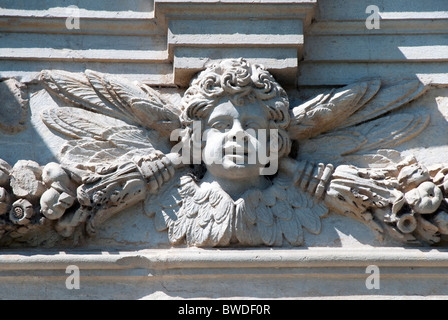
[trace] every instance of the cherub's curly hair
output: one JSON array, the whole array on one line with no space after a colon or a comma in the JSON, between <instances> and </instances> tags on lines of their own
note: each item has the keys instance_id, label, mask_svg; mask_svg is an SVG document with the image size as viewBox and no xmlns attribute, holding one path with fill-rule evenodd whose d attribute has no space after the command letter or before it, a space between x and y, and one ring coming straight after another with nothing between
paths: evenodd
<instances>
[{"instance_id":1,"label":"cherub's curly hair","mask_svg":"<svg viewBox=\"0 0 448 320\"><path fill-rule=\"evenodd\" d=\"M251 64L244 59L239 59L227 59L211 66L199 73L197 77L193 79L189 87L182 98L182 114L181 118L185 126L189 126L193 121L206 119L221 98L227 96L235 105L242 106L247 102L259 101L269 111L270 129L279 129L279 135L281 147L279 151L279 157L290 153L291 143L286 129L290 122L289 107L289 101L285 90L277 83L273 77L263 66L256 64Z\"/></svg>"},{"instance_id":2,"label":"cherub's curly hair","mask_svg":"<svg viewBox=\"0 0 448 320\"><path fill-rule=\"evenodd\" d=\"M272 120L276 122L281 128L286 128L289 123L289 101L285 90L279 85L268 71L263 66L256 64L251 64L241 58L239 59L229 59L213 65L200 73L191 83L182 100L183 116L183 120L187 122L200 119L207 117L219 99L227 95L237 105L244 105L245 100L252 101L258 100L268 109Z\"/></svg>"}]
</instances>

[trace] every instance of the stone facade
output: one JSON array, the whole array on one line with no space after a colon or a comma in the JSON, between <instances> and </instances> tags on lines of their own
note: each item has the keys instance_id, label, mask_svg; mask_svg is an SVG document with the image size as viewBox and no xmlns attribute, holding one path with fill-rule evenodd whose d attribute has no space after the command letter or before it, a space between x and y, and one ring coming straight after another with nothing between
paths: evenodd
<instances>
[{"instance_id":1,"label":"stone facade","mask_svg":"<svg viewBox=\"0 0 448 320\"><path fill-rule=\"evenodd\" d=\"M0 97L0 193L2 298L113 298L299 298L446 297L445 276L448 227L446 137L448 113L445 38L448 6L442 1L419 2L306 0L294 1L205 1L137 0L130 2L75 1L71 7L57 0L42 3L7 1L0 5ZM74 266L81 271L80 290L67 290L67 266ZM371 267L380 272L380 288L368 284ZM265 163L258 157L264 153L271 155ZM268 131L268 142L258 135ZM258 156L252 164L252 153Z\"/></svg>"}]
</instances>

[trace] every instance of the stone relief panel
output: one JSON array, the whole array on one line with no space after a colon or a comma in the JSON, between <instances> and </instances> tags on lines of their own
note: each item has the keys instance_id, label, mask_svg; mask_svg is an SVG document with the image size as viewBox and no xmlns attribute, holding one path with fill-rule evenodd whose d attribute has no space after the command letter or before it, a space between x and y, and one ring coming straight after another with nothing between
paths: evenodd
<instances>
[{"instance_id":1,"label":"stone relief panel","mask_svg":"<svg viewBox=\"0 0 448 320\"><path fill-rule=\"evenodd\" d=\"M371 229L379 241L390 239L400 244L443 244L448 230L448 207L446 201L448 167L441 161L430 166L424 165L411 155L399 153L396 147L418 138L431 124L432 119L425 111L407 110L409 103L426 94L429 89L417 81L405 81L384 87L380 80L370 80L331 90L297 105L291 104L287 93L265 68L240 58L225 60L210 66L194 78L177 104L145 84L88 70L83 73L71 73L59 70L43 70L38 81L53 98L54 106L42 106L41 121L54 135L64 139L56 162L42 164L24 159L14 163L0 162L0 224L2 246L43 246L70 245L88 242L107 221L133 208L153 219L156 231L166 234L172 246L222 247L233 246L304 246L306 234L319 234L330 213L354 219ZM22 112L19 117L8 122L22 124L27 115L27 100L17 93L15 107ZM15 80L8 80L8 87L21 88ZM353 165L362 162L365 166Z\"/></svg>"}]
</instances>

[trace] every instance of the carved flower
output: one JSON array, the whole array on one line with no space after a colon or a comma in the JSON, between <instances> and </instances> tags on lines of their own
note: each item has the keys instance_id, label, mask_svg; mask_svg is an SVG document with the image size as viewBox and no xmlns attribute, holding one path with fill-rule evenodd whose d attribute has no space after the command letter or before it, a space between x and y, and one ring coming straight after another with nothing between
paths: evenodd
<instances>
[{"instance_id":1,"label":"carved flower","mask_svg":"<svg viewBox=\"0 0 448 320\"><path fill-rule=\"evenodd\" d=\"M426 181L421 184L416 188L409 191L405 194L405 198L407 202L414 211L414 212L422 214L427 214L434 213L439 207L443 199L443 194L439 187L432 182Z\"/></svg>"},{"instance_id":2,"label":"carved flower","mask_svg":"<svg viewBox=\"0 0 448 320\"><path fill-rule=\"evenodd\" d=\"M30 221L30 218L33 216L34 212L33 206L28 200L24 199L19 199L13 203L9 216L11 221L16 224L23 225L28 225Z\"/></svg>"}]
</instances>

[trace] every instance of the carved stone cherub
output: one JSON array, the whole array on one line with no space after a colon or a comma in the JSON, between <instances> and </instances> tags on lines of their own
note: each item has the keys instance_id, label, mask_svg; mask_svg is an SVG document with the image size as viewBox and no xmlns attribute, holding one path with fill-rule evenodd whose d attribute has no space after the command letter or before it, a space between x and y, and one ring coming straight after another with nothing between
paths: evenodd
<instances>
[{"instance_id":1,"label":"carved stone cherub","mask_svg":"<svg viewBox=\"0 0 448 320\"><path fill-rule=\"evenodd\" d=\"M182 123L186 126L183 148L190 147L195 140L194 135L201 136L202 171L193 178L183 174L180 178L180 182L162 189L162 194L151 201L150 207L156 217L156 224L159 230L167 229L171 243L178 244L186 240L187 244L198 246L224 246L234 243L246 245L282 245L283 237L291 244L298 245L303 242L302 224L316 234L320 229L320 217L328 211L324 204L313 201L317 187L321 185L320 196L332 172L332 167L322 168L320 175L313 165L297 163L288 157L291 149L291 142L287 130L290 121L289 102L285 91L263 67L250 64L243 60L227 60L204 71L192 82L183 99ZM305 186L304 191L296 186L300 182ZM195 133L195 122L202 129ZM309 169L308 176L300 175ZM308 186L311 194L305 192ZM267 139L259 139L264 134Z\"/></svg>"},{"instance_id":2,"label":"carved stone cherub","mask_svg":"<svg viewBox=\"0 0 448 320\"><path fill-rule=\"evenodd\" d=\"M43 200L43 209L56 205L58 218L55 227L68 237L77 227L85 225L90 234L95 233L96 227L115 214L142 201L147 214L154 218L156 228L160 231L166 230L171 243L198 246L258 245L279 246L286 244L301 245L304 241L304 229L315 234L320 232L322 218L330 211L358 218L379 233L397 233L407 242L413 235L426 237L418 227L411 230L397 229L401 216L410 215L420 225L431 222L408 204L400 172L406 165L390 148L420 133L430 120L423 115L391 112L424 93L425 89L413 80L383 89L379 80L362 82L320 95L295 107L291 107L286 92L264 67L252 64L243 59L229 59L210 66L193 79L179 106L174 106L149 86L87 70L83 75L59 71L43 71L41 78L48 91L72 105L49 109L42 114L43 122L50 128L70 138L61 150L61 166L77 187L76 195L53 188ZM381 168L360 168L343 164L349 162L352 156L363 157L382 164ZM433 177L425 176L414 188ZM62 203L68 207L65 213L60 211Z\"/></svg>"}]
</instances>

